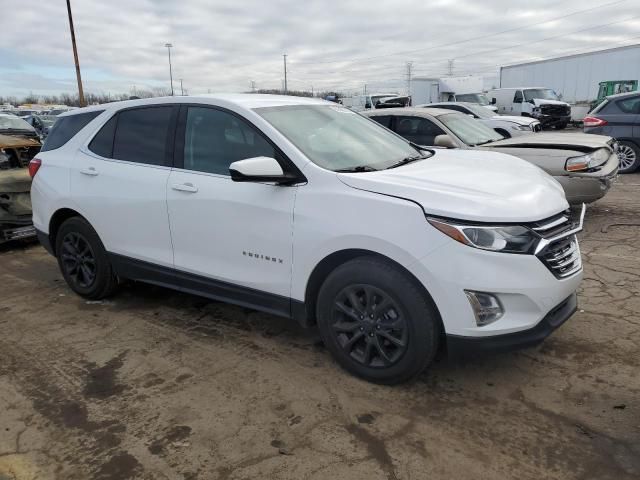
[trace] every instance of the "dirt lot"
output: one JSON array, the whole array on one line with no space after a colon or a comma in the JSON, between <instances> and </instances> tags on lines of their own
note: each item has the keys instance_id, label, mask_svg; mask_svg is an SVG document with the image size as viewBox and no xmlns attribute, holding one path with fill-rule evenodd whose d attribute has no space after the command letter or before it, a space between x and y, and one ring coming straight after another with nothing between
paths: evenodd
<instances>
[{"instance_id":1,"label":"dirt lot","mask_svg":"<svg viewBox=\"0 0 640 480\"><path fill-rule=\"evenodd\" d=\"M149 286L131 285L107 303L88 303L71 293L62 281L54 259L37 246L0 250L0 480L15 479L247 479L252 478L441 479L639 479L640 467L640 174L624 176L609 195L590 209L581 243L586 266L578 313L539 348L464 363L441 360L413 384L396 387L373 386L343 373L320 345L315 334L282 319Z\"/></svg>"}]
</instances>

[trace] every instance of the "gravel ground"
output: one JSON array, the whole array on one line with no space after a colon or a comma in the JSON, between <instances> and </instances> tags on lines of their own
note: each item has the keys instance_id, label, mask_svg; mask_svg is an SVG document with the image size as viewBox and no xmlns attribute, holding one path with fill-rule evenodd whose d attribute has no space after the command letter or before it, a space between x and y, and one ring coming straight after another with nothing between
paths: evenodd
<instances>
[{"instance_id":1,"label":"gravel ground","mask_svg":"<svg viewBox=\"0 0 640 480\"><path fill-rule=\"evenodd\" d=\"M0 479L102 479L320 479L341 477L351 479L631 479L640 479L640 254L640 174L623 176L607 197L590 208L581 242L586 270L577 314L538 348L461 363L441 359L412 384L393 387L372 386L341 371L320 344L316 333L269 315L144 285L130 285L109 301L94 303L82 300L65 287L54 260L38 246L5 248L0 251L0 428Z\"/></svg>"}]
</instances>

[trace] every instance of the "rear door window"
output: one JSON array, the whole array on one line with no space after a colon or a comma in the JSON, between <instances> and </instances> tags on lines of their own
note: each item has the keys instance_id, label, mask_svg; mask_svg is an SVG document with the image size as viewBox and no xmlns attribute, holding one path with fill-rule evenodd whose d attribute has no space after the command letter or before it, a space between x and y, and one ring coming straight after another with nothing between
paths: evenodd
<instances>
[{"instance_id":1,"label":"rear door window","mask_svg":"<svg viewBox=\"0 0 640 480\"><path fill-rule=\"evenodd\" d=\"M40 151L49 151L59 148L63 146L90 122L105 110L99 110L83 113L75 114L68 116L58 118L48 135Z\"/></svg>"},{"instance_id":2,"label":"rear door window","mask_svg":"<svg viewBox=\"0 0 640 480\"><path fill-rule=\"evenodd\" d=\"M369 118L384 126L388 128L391 128L391 116L374 116Z\"/></svg>"},{"instance_id":3,"label":"rear door window","mask_svg":"<svg viewBox=\"0 0 640 480\"><path fill-rule=\"evenodd\" d=\"M408 140L420 145L434 145L436 136L445 134L444 130L430 120L422 117L396 117L396 133Z\"/></svg>"},{"instance_id":4,"label":"rear door window","mask_svg":"<svg viewBox=\"0 0 640 480\"><path fill-rule=\"evenodd\" d=\"M623 99L616 102L615 103L622 113L631 114L635 114L640 113L640 96L636 97Z\"/></svg>"},{"instance_id":5,"label":"rear door window","mask_svg":"<svg viewBox=\"0 0 640 480\"><path fill-rule=\"evenodd\" d=\"M147 107L125 110L118 113L113 145L112 158L127 161L152 165L167 165L167 145L172 117L175 106L161 106L159 107Z\"/></svg>"}]
</instances>

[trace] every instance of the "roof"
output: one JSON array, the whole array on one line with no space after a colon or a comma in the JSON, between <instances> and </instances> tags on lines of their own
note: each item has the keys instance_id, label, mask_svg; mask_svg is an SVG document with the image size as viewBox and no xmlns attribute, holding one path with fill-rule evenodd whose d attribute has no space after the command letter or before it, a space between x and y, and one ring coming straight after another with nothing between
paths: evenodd
<instances>
[{"instance_id":1,"label":"roof","mask_svg":"<svg viewBox=\"0 0 640 480\"><path fill-rule=\"evenodd\" d=\"M232 104L237 105L245 109L251 109L263 107L274 107L292 105L331 105L336 106L335 102L330 102L316 98L279 95L251 94L205 94L201 95L175 96L149 98L123 101L90 106L72 110L59 115L59 117L64 117L92 111L111 110L118 110L125 108L138 106L179 103L191 103Z\"/></svg>"},{"instance_id":2,"label":"roof","mask_svg":"<svg viewBox=\"0 0 640 480\"><path fill-rule=\"evenodd\" d=\"M419 116L427 118L432 117L436 117L447 114L461 114L461 113L446 109L441 109L429 107L406 107L404 108L393 108L373 110L362 112L360 112L366 116L383 116L385 115L398 116L406 115L411 116Z\"/></svg>"},{"instance_id":3,"label":"roof","mask_svg":"<svg viewBox=\"0 0 640 480\"><path fill-rule=\"evenodd\" d=\"M640 91L636 90L637 91L619 93L607 96L604 98L611 99L618 99L627 97L631 97L640 95Z\"/></svg>"},{"instance_id":4,"label":"roof","mask_svg":"<svg viewBox=\"0 0 640 480\"><path fill-rule=\"evenodd\" d=\"M500 67L501 70L511 68L537 64L548 62L568 59L573 58L598 54L609 53L616 51L620 51L629 49L640 48L640 44L634 44L625 46L587 52L564 56L545 59L530 62L526 62L504 66Z\"/></svg>"}]
</instances>

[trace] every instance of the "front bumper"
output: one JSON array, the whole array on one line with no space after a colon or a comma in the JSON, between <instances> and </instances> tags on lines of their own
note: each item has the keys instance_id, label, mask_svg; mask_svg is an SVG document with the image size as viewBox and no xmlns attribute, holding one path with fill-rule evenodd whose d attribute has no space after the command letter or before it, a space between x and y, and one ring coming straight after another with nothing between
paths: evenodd
<instances>
[{"instance_id":1,"label":"front bumper","mask_svg":"<svg viewBox=\"0 0 640 480\"><path fill-rule=\"evenodd\" d=\"M489 339L515 335L529 336L533 330L536 339L547 335L551 330L544 324L553 316L552 326L557 327L561 322L554 319L570 310L563 322L574 310L558 308L574 295L580 284L583 274L579 247L575 235L582 229L585 210L583 206L579 219L565 211L550 218L528 224L541 238L534 254L511 254L482 250L465 245L452 239L411 266L411 270L423 284L431 295L439 311L445 334L453 340L475 338L487 340L487 345L493 345ZM476 321L474 310L464 291L471 291L489 294L497 299L503 311L502 316L491 323L483 325Z\"/></svg>"},{"instance_id":2,"label":"front bumper","mask_svg":"<svg viewBox=\"0 0 640 480\"><path fill-rule=\"evenodd\" d=\"M603 197L609 190L615 181L618 173L619 160L616 154L612 153L606 164L599 171L581 173L577 172L568 173L564 175L553 177L563 186L567 200L570 204L591 203Z\"/></svg>"},{"instance_id":3,"label":"front bumper","mask_svg":"<svg viewBox=\"0 0 640 480\"><path fill-rule=\"evenodd\" d=\"M535 346L540 343L554 331L567 321L577 311L577 294L573 293L548 313L544 317L538 324L529 329L512 333L487 337L472 337L453 335L446 335L447 354L451 357L462 357L491 352L502 352Z\"/></svg>"},{"instance_id":4,"label":"front bumper","mask_svg":"<svg viewBox=\"0 0 640 480\"><path fill-rule=\"evenodd\" d=\"M571 115L561 115L563 116L544 114L541 113L532 115L535 118L540 121L543 127L550 127L560 125L568 125L571 121Z\"/></svg>"}]
</instances>

